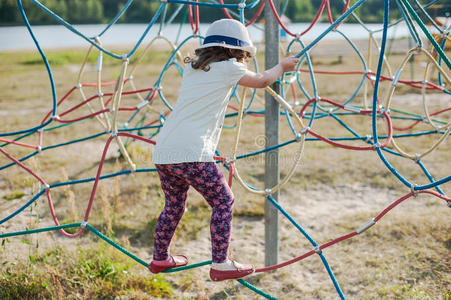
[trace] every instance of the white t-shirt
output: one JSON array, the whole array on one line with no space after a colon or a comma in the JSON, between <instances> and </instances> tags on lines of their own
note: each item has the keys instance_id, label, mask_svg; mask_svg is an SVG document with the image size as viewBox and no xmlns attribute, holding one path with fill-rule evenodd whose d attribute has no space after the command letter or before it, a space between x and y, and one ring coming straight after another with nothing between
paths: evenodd
<instances>
[{"instance_id":1,"label":"white t-shirt","mask_svg":"<svg viewBox=\"0 0 451 300\"><path fill-rule=\"evenodd\" d=\"M206 72L200 69L194 70L189 63L185 68L177 102L158 136L153 156L153 163L158 164L167 164L187 162L212 162L219 139L231 90L245 73L247 68L245 64L237 62L235 58L225 61L210 63L210 70Z\"/></svg>"}]
</instances>

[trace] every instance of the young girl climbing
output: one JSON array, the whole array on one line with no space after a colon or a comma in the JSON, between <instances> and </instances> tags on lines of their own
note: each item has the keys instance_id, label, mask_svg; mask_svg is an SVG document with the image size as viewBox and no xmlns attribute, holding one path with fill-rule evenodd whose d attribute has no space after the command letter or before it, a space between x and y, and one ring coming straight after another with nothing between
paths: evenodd
<instances>
[{"instance_id":1,"label":"young girl climbing","mask_svg":"<svg viewBox=\"0 0 451 300\"><path fill-rule=\"evenodd\" d=\"M284 72L293 71L299 60L293 57L285 58L276 66L262 73L255 73L246 69L247 59L255 55L256 51L245 27L238 20L222 19L211 24L207 31L203 45L195 49L195 58L187 57L185 61L186 65L177 102L158 136L153 158L165 197L165 206L159 217L155 228L153 260L148 267L153 274L175 267L187 265L188 259L183 255L169 255L170 243L177 226L184 213L188 189L191 186L201 194L212 208L210 225L212 250L212 262L210 272L210 278L215 281L240 278L254 272L253 266L239 263L228 259L228 253L231 234L232 216L234 197L213 157L218 143L230 94L236 84L252 88L262 88L274 83Z\"/></svg>"}]
</instances>

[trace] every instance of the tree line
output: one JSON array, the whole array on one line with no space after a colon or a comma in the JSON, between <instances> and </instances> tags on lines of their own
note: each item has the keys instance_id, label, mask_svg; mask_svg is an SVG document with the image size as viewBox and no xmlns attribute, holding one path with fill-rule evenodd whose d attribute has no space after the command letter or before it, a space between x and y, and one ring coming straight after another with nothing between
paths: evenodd
<instances>
[{"instance_id":1,"label":"tree line","mask_svg":"<svg viewBox=\"0 0 451 300\"><path fill-rule=\"evenodd\" d=\"M108 23L126 4L127 0L41 0L40 2L63 19L72 24L87 24ZM311 22L320 7L322 0L281 0L281 8L285 8L285 14L293 22ZM118 23L148 23L160 5L161 1L139 0L134 0L123 16L119 19ZM0 0L0 25L22 25L23 21L16 0ZM383 12L383 0L368 0L355 12L363 22L382 22ZM22 3L28 19L32 25L59 24L53 17L45 12L30 0L23 0ZM200 6L201 22L208 22L225 17L222 9ZM344 7L343 1L337 0L330 3L334 18L338 16ZM395 19L401 17L396 1L390 1L390 18ZM444 15L450 6L442 7L429 12L433 15ZM170 16L181 4L169 3L166 15ZM176 17L175 22L181 22L186 16L186 7ZM256 13L258 6L245 12L247 16L252 16ZM226 0L225 3L238 3L237 0ZM326 15L323 11L322 20L326 21ZM358 1L351 0L351 5ZM350 18L351 23L354 18Z\"/></svg>"}]
</instances>

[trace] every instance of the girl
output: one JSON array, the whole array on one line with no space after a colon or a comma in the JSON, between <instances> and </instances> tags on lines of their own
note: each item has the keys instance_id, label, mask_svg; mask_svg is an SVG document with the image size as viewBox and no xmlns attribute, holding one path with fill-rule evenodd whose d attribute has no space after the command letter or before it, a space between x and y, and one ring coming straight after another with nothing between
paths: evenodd
<instances>
[{"instance_id":1,"label":"girl","mask_svg":"<svg viewBox=\"0 0 451 300\"><path fill-rule=\"evenodd\" d=\"M245 62L257 52L250 39L246 28L238 20L222 19L211 24L207 32L203 45L196 49L194 58L187 57L184 62L188 64L184 71L181 87L176 105L164 125L158 137L153 157L165 197L165 206L159 217L155 228L153 259L149 267L151 273L157 273L174 267L183 266L188 263L187 257L182 255L169 255L169 246L177 226L185 210L187 192L190 186L196 189L206 200L212 208L212 214L210 224L212 251L211 279L215 281L240 278L254 272L253 266L241 264L227 258L229 248L234 197L223 175L217 166L213 157L218 143L231 90L237 84L252 88L262 88L271 84L285 72L294 70L299 60L293 57L286 58L276 66L262 73L257 74L246 69Z\"/></svg>"}]
</instances>

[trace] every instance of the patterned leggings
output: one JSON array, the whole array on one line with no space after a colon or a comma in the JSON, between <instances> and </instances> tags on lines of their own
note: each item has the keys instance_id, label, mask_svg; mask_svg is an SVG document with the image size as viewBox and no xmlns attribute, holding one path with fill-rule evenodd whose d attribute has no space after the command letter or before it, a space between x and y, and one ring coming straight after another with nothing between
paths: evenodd
<instances>
[{"instance_id":1,"label":"patterned leggings","mask_svg":"<svg viewBox=\"0 0 451 300\"><path fill-rule=\"evenodd\" d=\"M190 162L188 163L166 164L157 164L156 166L160 179L162 188L165 195L165 206L159 217L155 228L154 241L154 252L153 256L155 260L163 260L167 258L169 254L169 246L177 226L184 213L186 204L187 192L191 184L206 200L212 208L212 212L210 226L212 249L212 261L216 263L224 262L227 258L230 241L232 214L234 199L232 192L227 184L223 175L217 166L215 162Z\"/></svg>"}]
</instances>

